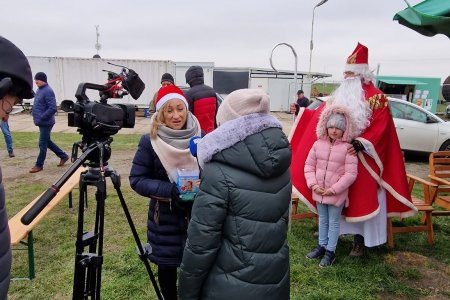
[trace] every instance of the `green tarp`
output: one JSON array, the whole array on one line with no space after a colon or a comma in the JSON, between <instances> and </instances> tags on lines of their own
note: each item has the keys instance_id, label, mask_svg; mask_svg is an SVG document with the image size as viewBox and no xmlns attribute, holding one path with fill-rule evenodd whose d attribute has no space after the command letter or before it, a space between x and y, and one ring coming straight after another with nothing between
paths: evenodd
<instances>
[{"instance_id":1,"label":"green tarp","mask_svg":"<svg viewBox=\"0 0 450 300\"><path fill-rule=\"evenodd\" d=\"M414 80L398 79L379 79L379 81L389 84L402 85L423 85L427 84L427 83Z\"/></svg>"},{"instance_id":2,"label":"green tarp","mask_svg":"<svg viewBox=\"0 0 450 300\"><path fill-rule=\"evenodd\" d=\"M450 38L450 0L426 0L414 6L408 5L409 7L399 12L394 16L393 20L397 20L401 24L418 32L426 36L433 36L437 34L443 34Z\"/></svg>"}]
</instances>

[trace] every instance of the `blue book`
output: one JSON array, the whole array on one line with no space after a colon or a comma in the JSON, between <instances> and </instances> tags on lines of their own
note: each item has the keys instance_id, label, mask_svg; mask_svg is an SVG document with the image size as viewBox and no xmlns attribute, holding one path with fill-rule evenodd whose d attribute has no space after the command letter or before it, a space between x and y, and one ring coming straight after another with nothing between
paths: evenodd
<instances>
[{"instance_id":1,"label":"blue book","mask_svg":"<svg viewBox=\"0 0 450 300\"><path fill-rule=\"evenodd\" d=\"M199 171L197 170L177 169L177 186L180 193L180 199L183 201L193 201L196 195L199 190Z\"/></svg>"}]
</instances>

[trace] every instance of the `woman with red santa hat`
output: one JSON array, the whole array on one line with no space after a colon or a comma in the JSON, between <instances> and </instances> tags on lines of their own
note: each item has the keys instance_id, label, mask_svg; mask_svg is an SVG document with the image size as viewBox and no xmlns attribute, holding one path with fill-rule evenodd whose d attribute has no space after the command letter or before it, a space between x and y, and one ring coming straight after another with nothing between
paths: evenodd
<instances>
[{"instance_id":1,"label":"woman with red santa hat","mask_svg":"<svg viewBox=\"0 0 450 300\"><path fill-rule=\"evenodd\" d=\"M189 148L189 142L192 137L201 135L200 125L198 121L188 109L188 103L183 92L173 84L160 89L156 98L156 112L150 120L150 133L143 135L139 143L137 151L133 160L129 178L131 187L139 194L150 199L148 212L147 229L147 237L152 250L148 258L158 266L158 279L163 297L168 300L178 299L177 290L177 269L180 265L187 236L188 218L188 207L181 204L177 185L177 171L181 169L192 170L198 170L198 164L196 160L191 154Z\"/></svg>"}]
</instances>

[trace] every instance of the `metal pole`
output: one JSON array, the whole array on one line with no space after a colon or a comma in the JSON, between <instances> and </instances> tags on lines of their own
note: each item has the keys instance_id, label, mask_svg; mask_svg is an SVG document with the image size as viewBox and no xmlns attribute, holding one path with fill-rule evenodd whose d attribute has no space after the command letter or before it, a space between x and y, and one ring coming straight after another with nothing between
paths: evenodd
<instances>
[{"instance_id":1,"label":"metal pole","mask_svg":"<svg viewBox=\"0 0 450 300\"><path fill-rule=\"evenodd\" d=\"M272 68L275 72L278 72L278 70L274 67L272 58L275 48L276 48L281 45L283 45L288 46L291 50L293 54L295 59L294 66L294 76L295 88L294 86L295 93L297 92L298 88L298 81L297 77L298 72L297 69L298 63L298 59L297 54L294 48L290 44L284 43L280 43L276 45L275 45L271 52L270 59L270 64ZM288 105L288 110L289 108L289 103Z\"/></svg>"},{"instance_id":2,"label":"metal pole","mask_svg":"<svg viewBox=\"0 0 450 300\"><path fill-rule=\"evenodd\" d=\"M320 6L327 2L329 0L323 0L314 6L313 10L312 21L311 30L310 49L309 66L308 75L311 82L311 84L310 91L312 88L312 81L311 70L312 60L313 42L313 29L314 23L315 9Z\"/></svg>"}]
</instances>

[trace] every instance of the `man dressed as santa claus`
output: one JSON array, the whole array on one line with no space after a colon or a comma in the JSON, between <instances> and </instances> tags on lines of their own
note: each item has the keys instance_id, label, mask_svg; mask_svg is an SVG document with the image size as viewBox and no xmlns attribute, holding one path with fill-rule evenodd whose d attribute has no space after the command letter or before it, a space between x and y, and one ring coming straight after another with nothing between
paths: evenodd
<instances>
[{"instance_id":1,"label":"man dressed as santa claus","mask_svg":"<svg viewBox=\"0 0 450 300\"><path fill-rule=\"evenodd\" d=\"M344 81L332 95L328 101L315 110L301 108L289 136L292 148L292 159L291 168L293 188L293 192L308 206L311 211L316 212L315 203L312 199L312 191L307 187L304 172L305 160L316 138L315 130L320 114L326 105L333 104L345 105L352 114L357 124L359 137L354 140L349 148L349 152L358 155L358 175L356 180L349 190L349 206L342 211L343 219L340 228L341 234L355 234L354 243L350 256L363 256L364 246L371 247L383 244L387 241L387 216L407 217L416 214L417 210L412 203L408 188L403 158L392 117L390 113L388 101L384 94L372 84L373 75L368 66L368 48L359 43L347 60L344 75Z\"/></svg>"}]
</instances>

